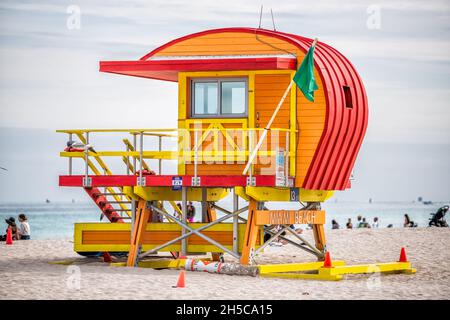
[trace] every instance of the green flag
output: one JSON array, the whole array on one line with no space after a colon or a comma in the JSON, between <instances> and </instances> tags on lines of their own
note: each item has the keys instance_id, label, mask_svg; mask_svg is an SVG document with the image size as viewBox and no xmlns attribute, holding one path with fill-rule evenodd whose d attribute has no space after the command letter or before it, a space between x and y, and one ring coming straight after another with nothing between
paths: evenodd
<instances>
[{"instance_id":1,"label":"green flag","mask_svg":"<svg viewBox=\"0 0 450 320\"><path fill-rule=\"evenodd\" d=\"M310 101L314 102L314 91L318 89L318 86L315 80L314 73L314 57L313 59L315 44L310 47L302 62L293 79L293 80L301 91L302 91L305 97Z\"/></svg>"}]
</instances>

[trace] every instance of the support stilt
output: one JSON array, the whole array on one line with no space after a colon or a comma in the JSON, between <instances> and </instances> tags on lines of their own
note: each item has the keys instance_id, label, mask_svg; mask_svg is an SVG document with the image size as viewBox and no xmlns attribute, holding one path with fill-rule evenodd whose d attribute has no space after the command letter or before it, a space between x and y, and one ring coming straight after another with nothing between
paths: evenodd
<instances>
[{"instance_id":1,"label":"support stilt","mask_svg":"<svg viewBox=\"0 0 450 320\"><path fill-rule=\"evenodd\" d=\"M131 237L131 243L127 261L127 266L132 267L136 266L138 258L139 252L140 247L142 243L143 236L145 232L149 218L151 213L147 206L146 207L147 201L143 199L140 199L137 206L136 213L136 219L132 230Z\"/></svg>"},{"instance_id":2,"label":"support stilt","mask_svg":"<svg viewBox=\"0 0 450 320\"><path fill-rule=\"evenodd\" d=\"M250 197L249 204L248 213L248 217L242 252L240 263L247 266L250 262L251 256L253 252L256 242L259 228L256 224L256 213L258 202L254 199Z\"/></svg>"},{"instance_id":3,"label":"support stilt","mask_svg":"<svg viewBox=\"0 0 450 320\"><path fill-rule=\"evenodd\" d=\"M187 222L187 187L182 187L182 215L181 219L184 224L188 223ZM187 240L182 238L181 243L181 249L180 253L183 257L187 255ZM181 233L182 235L186 234L186 229L182 227Z\"/></svg>"},{"instance_id":4,"label":"support stilt","mask_svg":"<svg viewBox=\"0 0 450 320\"><path fill-rule=\"evenodd\" d=\"M207 207L206 222L211 222L216 220L217 218L217 214L215 209L210 206ZM221 254L216 252L211 252L211 256L213 261L220 261L220 258Z\"/></svg>"},{"instance_id":5,"label":"support stilt","mask_svg":"<svg viewBox=\"0 0 450 320\"><path fill-rule=\"evenodd\" d=\"M323 224L314 224L312 227L315 241L315 245L317 249L324 253L325 253L326 243L325 233Z\"/></svg>"},{"instance_id":6,"label":"support stilt","mask_svg":"<svg viewBox=\"0 0 450 320\"><path fill-rule=\"evenodd\" d=\"M207 188L203 187L202 190L202 199L201 203L202 213L202 217L201 222L209 222L211 221L207 221L208 211L209 205L208 207L207 198Z\"/></svg>"}]
</instances>

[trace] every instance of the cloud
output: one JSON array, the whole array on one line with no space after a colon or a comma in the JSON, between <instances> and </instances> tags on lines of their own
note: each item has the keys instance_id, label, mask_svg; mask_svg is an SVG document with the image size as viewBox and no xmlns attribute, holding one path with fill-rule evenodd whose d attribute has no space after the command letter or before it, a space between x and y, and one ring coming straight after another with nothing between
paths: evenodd
<instances>
[{"instance_id":1,"label":"cloud","mask_svg":"<svg viewBox=\"0 0 450 320\"><path fill-rule=\"evenodd\" d=\"M98 61L136 59L169 40L194 32L214 28L236 26L258 26L261 0L199 1L140 0L126 1L76 0L16 1L2 0L0 4L0 134L0 144L10 152L1 159L11 170L7 179L0 179L1 200L15 199L14 184L36 174L35 184L26 187L19 198L75 197L57 187L56 175L66 170L66 163L57 157L57 153L64 144L66 137L52 132L56 129L73 128L169 128L177 126L177 83L98 73ZM450 134L448 102L450 98L450 6L448 0L421 1L319 0L311 2L293 0L279 1L264 1L263 28L273 28L269 8L273 9L276 27L280 30L311 37L318 37L346 55L356 67L365 84L369 100L370 117L366 140L355 169L358 177L351 192L345 194L350 198L412 199L419 193L430 198L445 197L449 148L431 144L448 144ZM70 30L66 28L67 7L74 4L81 8L81 30ZM368 7L374 4L381 8L381 30L367 29ZM30 139L49 142L34 152L34 161L28 161ZM44 128L46 130L28 131L24 128ZM4 130L6 126L17 128Z\"/></svg>"},{"instance_id":2,"label":"cloud","mask_svg":"<svg viewBox=\"0 0 450 320\"><path fill-rule=\"evenodd\" d=\"M98 73L98 60L127 60L136 59L169 40L189 33L217 27L249 25L256 26L259 19L260 1L234 1L224 3L207 1L191 1L188 6L184 1L107 1L46 1L39 3L32 1L3 1L0 5L0 86L0 126L41 127L61 128L65 127L146 126L176 126L177 84ZM329 0L311 3L292 1L266 1L262 26L272 27L269 8L274 8L276 26L287 32L318 37L345 54L355 65L366 85L372 114L368 139L392 139L386 132L396 123L398 132L405 132L396 137L400 140L421 139L427 135L439 142L448 138L450 128L442 123L442 119L448 119L450 114L446 105L449 93L435 94L436 90L448 89L450 68L449 16L450 11L448 1L376 1L382 11L382 30L370 30L366 28L367 8L373 1L347 1L343 3ZM78 4L81 9L81 30L66 29L67 5ZM421 113L424 105L437 112L431 115ZM155 110L165 110L169 116L159 116Z\"/></svg>"},{"instance_id":3,"label":"cloud","mask_svg":"<svg viewBox=\"0 0 450 320\"><path fill-rule=\"evenodd\" d=\"M374 58L385 59L410 60L412 64L415 61L450 62L450 40L446 39L430 39L426 38L412 39L370 39L358 38L354 39L342 38L336 38L329 43L338 48L344 48L340 50L354 57Z\"/></svg>"}]
</instances>

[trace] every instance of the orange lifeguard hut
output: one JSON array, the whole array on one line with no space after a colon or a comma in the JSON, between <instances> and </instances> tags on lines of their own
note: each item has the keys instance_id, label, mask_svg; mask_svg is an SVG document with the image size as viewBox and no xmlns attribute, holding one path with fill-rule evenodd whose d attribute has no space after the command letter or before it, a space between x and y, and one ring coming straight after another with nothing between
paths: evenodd
<instances>
[{"instance_id":1,"label":"orange lifeguard hut","mask_svg":"<svg viewBox=\"0 0 450 320\"><path fill-rule=\"evenodd\" d=\"M195 33L166 43L135 61L100 61L100 71L178 83L178 129L59 130L69 135L69 140L78 139L82 147L69 147L60 155L69 158L69 174L59 177L60 186L83 187L111 223L83 223L75 225L75 251L82 253L93 252L128 252L128 266L135 266L139 259L158 252L169 251L175 256L210 251L215 259L226 252L244 264L252 263L253 257L277 237L283 237L291 244L323 259L326 248L324 229L325 215L319 204L328 199L334 191L350 188L350 176L367 127L368 105L363 83L352 64L337 50L322 42L316 42L314 56L314 74L318 85L313 102L309 101L295 85L290 87L269 130L266 126L313 40L296 35L271 30L247 28L224 28ZM125 134L123 150L102 150L92 136L115 132ZM316 243L311 243L290 229L291 224L312 224ZM187 222L188 201L201 202L202 222ZM298 210L270 210L264 204L271 201L298 201ZM107 167L107 157L121 157L125 165L122 174L113 174ZM162 174L162 165L165 160L177 160L177 172ZM77 176L72 169L72 158L84 159L85 171ZM177 139L177 150L163 150L164 139ZM232 192L233 209L225 209L219 202ZM157 160L158 168L149 168L148 160ZM261 147L255 148L265 130L267 135L263 140ZM267 241L262 240L264 232L270 235ZM282 227L272 232L271 225ZM294 236L286 239L285 232ZM239 198L248 204L240 205ZM173 207L169 212L166 208L168 204ZM252 153L257 157L250 162ZM181 201L181 208L174 202Z\"/></svg>"}]
</instances>

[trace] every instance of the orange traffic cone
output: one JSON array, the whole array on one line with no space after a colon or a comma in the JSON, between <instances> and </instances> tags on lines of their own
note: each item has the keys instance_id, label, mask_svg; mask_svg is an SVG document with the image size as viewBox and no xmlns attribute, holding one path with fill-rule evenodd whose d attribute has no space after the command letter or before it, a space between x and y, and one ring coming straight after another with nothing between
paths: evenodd
<instances>
[{"instance_id":1,"label":"orange traffic cone","mask_svg":"<svg viewBox=\"0 0 450 320\"><path fill-rule=\"evenodd\" d=\"M103 252L103 260L105 263L109 263L112 262L112 258L111 255L107 252Z\"/></svg>"},{"instance_id":2,"label":"orange traffic cone","mask_svg":"<svg viewBox=\"0 0 450 320\"><path fill-rule=\"evenodd\" d=\"M398 262L408 262L405 249L403 246L401 249L400 257Z\"/></svg>"},{"instance_id":3,"label":"orange traffic cone","mask_svg":"<svg viewBox=\"0 0 450 320\"><path fill-rule=\"evenodd\" d=\"M331 257L329 252L326 252L326 254L323 266L325 268L332 268L333 266L332 267L332 262Z\"/></svg>"},{"instance_id":4,"label":"orange traffic cone","mask_svg":"<svg viewBox=\"0 0 450 320\"><path fill-rule=\"evenodd\" d=\"M13 244L12 229L10 225L7 230L6 243L6 245L11 245Z\"/></svg>"},{"instance_id":5,"label":"orange traffic cone","mask_svg":"<svg viewBox=\"0 0 450 320\"><path fill-rule=\"evenodd\" d=\"M185 288L185 270L181 270L178 278L177 285L176 284L175 288Z\"/></svg>"}]
</instances>

